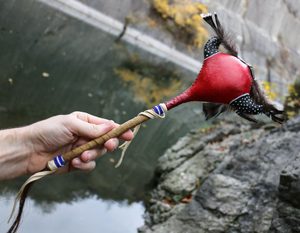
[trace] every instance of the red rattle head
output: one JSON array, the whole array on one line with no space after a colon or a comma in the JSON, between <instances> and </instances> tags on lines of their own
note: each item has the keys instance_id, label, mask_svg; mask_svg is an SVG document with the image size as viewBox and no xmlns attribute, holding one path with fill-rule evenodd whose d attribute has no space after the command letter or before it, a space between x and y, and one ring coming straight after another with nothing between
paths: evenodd
<instances>
[{"instance_id":1,"label":"red rattle head","mask_svg":"<svg viewBox=\"0 0 300 233\"><path fill-rule=\"evenodd\" d=\"M182 103L194 101L208 102L212 104L204 104L204 112L207 118L214 116L220 113L220 109L227 109L225 105L234 110L240 116L248 120L256 122L256 120L250 116L263 113L270 117L274 122L283 123L283 118L276 116L283 113L268 101L261 90L255 79L252 67L240 58L239 59L236 47L229 43L222 27L215 12L215 23L212 14L203 15L203 19L213 28L217 35L208 40L204 47L204 62L201 70L192 86L180 95L167 102L165 107L169 110ZM218 52L219 47L222 43L229 53ZM210 109L214 109L212 114Z\"/></svg>"}]
</instances>

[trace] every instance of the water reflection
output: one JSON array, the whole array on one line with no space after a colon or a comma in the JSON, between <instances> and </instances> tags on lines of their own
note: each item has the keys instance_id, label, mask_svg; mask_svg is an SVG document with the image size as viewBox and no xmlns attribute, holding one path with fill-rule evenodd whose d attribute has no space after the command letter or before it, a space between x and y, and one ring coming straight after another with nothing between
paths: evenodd
<instances>
[{"instance_id":1,"label":"water reflection","mask_svg":"<svg viewBox=\"0 0 300 233\"><path fill-rule=\"evenodd\" d=\"M104 201L93 198L88 198L90 199L78 200L76 202L60 204L58 207L52 205L43 209L48 209L48 212L42 211L38 208L33 207L34 202L31 200L28 201L28 208L25 212L25 216L23 221L22 226L18 232L22 233L29 232L41 232L45 233L62 232L68 233L75 232L86 232L84 233L101 232L118 233L122 232L131 233L136 232L137 227L141 226L143 223L142 215L144 210L143 206L139 203L130 204ZM11 206L12 198L0 198L1 203L0 214L1 218L0 223L0 232L5 232L8 228L8 224L6 223Z\"/></svg>"},{"instance_id":2,"label":"water reflection","mask_svg":"<svg viewBox=\"0 0 300 233\"><path fill-rule=\"evenodd\" d=\"M115 69L115 72L127 85L134 94L135 99L145 104L149 109L161 101L169 98L176 95L179 91L183 89L183 82L181 79L181 73L177 73L170 69L167 69L163 66L143 61L137 56L130 56L130 58L123 64Z\"/></svg>"}]
</instances>

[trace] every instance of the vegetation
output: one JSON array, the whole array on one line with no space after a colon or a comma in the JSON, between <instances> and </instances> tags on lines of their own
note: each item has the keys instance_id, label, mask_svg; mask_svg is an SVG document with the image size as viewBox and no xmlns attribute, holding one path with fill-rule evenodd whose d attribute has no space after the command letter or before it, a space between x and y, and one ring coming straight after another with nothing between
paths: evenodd
<instances>
[{"instance_id":1,"label":"vegetation","mask_svg":"<svg viewBox=\"0 0 300 233\"><path fill-rule=\"evenodd\" d=\"M163 19L173 23L176 29L172 31L177 34L182 29L187 38L192 38L192 45L198 47L202 47L206 41L208 36L208 32L203 25L203 21L200 15L202 13L207 13L207 7L203 4L198 2L194 2L190 0L175 0L171 1L167 0L153 0L152 4L154 9Z\"/></svg>"},{"instance_id":2,"label":"vegetation","mask_svg":"<svg viewBox=\"0 0 300 233\"><path fill-rule=\"evenodd\" d=\"M176 94L181 90L183 85L181 80L180 75L173 71L169 70L162 66L148 63L140 60L136 57L131 57L131 59L119 67L115 69L115 73L125 82L125 85L129 85L133 92L136 100L146 104L147 107L151 107L156 104Z\"/></svg>"},{"instance_id":3,"label":"vegetation","mask_svg":"<svg viewBox=\"0 0 300 233\"><path fill-rule=\"evenodd\" d=\"M294 117L300 114L300 78L299 76L294 84L289 86L289 95L286 99L285 105L285 109L287 117L290 118Z\"/></svg>"},{"instance_id":4,"label":"vegetation","mask_svg":"<svg viewBox=\"0 0 300 233\"><path fill-rule=\"evenodd\" d=\"M262 84L264 90L266 95L267 95L270 100L276 100L278 97L279 96L277 92L275 91L277 86L275 85L277 84L267 81L263 81Z\"/></svg>"}]
</instances>

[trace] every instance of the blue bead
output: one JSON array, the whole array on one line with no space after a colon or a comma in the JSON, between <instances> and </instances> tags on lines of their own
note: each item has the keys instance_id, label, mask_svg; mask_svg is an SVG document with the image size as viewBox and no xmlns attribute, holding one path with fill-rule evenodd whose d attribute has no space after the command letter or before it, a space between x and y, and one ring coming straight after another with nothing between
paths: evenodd
<instances>
[{"instance_id":1,"label":"blue bead","mask_svg":"<svg viewBox=\"0 0 300 233\"><path fill-rule=\"evenodd\" d=\"M66 165L65 164L65 162L62 156L60 155L58 156L57 156L59 161L62 166Z\"/></svg>"},{"instance_id":2,"label":"blue bead","mask_svg":"<svg viewBox=\"0 0 300 233\"><path fill-rule=\"evenodd\" d=\"M153 109L155 112L156 113L160 115L162 115L164 112L160 105L156 105L158 106L154 106Z\"/></svg>"},{"instance_id":3,"label":"blue bead","mask_svg":"<svg viewBox=\"0 0 300 233\"><path fill-rule=\"evenodd\" d=\"M54 162L57 168L60 168L61 167L58 160L57 161L57 157L55 157L54 160Z\"/></svg>"},{"instance_id":4,"label":"blue bead","mask_svg":"<svg viewBox=\"0 0 300 233\"><path fill-rule=\"evenodd\" d=\"M65 162L62 156L63 155L59 155L54 158L54 162L57 168L63 167L65 164Z\"/></svg>"},{"instance_id":5,"label":"blue bead","mask_svg":"<svg viewBox=\"0 0 300 233\"><path fill-rule=\"evenodd\" d=\"M158 113L159 115L159 110L156 105L155 107L154 105L153 109L157 115Z\"/></svg>"},{"instance_id":6,"label":"blue bead","mask_svg":"<svg viewBox=\"0 0 300 233\"><path fill-rule=\"evenodd\" d=\"M160 115L162 115L163 114L163 110L161 106L159 105L156 106L159 108Z\"/></svg>"}]
</instances>

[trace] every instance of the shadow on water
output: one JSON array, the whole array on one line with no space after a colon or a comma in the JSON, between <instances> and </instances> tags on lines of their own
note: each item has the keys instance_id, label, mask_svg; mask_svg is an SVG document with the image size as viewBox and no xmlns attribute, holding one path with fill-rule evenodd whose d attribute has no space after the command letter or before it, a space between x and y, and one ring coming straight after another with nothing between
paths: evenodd
<instances>
[{"instance_id":1,"label":"shadow on water","mask_svg":"<svg viewBox=\"0 0 300 233\"><path fill-rule=\"evenodd\" d=\"M113 37L34 1L2 1L0 7L0 129L25 125L58 114L66 114L76 110L84 111L120 122L124 122L146 108L175 95L190 84L195 75L181 69L131 46L121 43L115 44ZM43 203L64 203L94 196L98 198L119 201L134 202L144 200L147 186L153 175L157 158L172 144L194 126L199 124L204 119L200 115L200 105L196 103L181 107L169 113L165 120L156 120L145 124L130 148L121 168L115 169L112 162L117 160L120 152L105 156L97 161L97 168L91 173L76 173L50 177L36 184L30 197L43 208ZM15 193L23 183L24 177L13 181L1 182L0 189L1 193Z\"/></svg>"}]
</instances>

